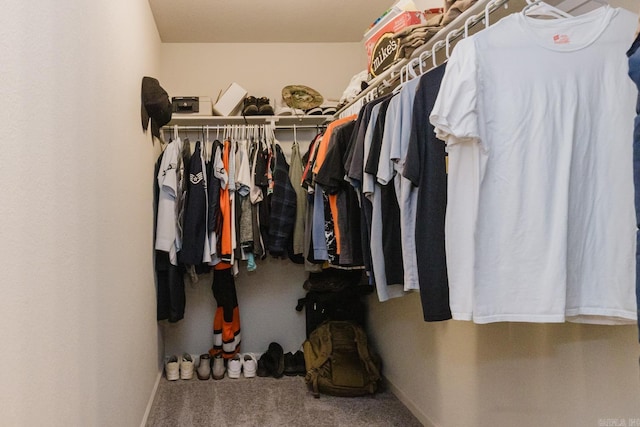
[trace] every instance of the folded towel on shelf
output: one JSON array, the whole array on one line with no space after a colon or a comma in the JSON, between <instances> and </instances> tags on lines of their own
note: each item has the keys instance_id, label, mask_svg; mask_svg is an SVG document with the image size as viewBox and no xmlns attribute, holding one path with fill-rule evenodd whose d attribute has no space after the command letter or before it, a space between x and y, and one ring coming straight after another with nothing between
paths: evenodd
<instances>
[{"instance_id":1,"label":"folded towel on shelf","mask_svg":"<svg viewBox=\"0 0 640 427\"><path fill-rule=\"evenodd\" d=\"M398 32L394 36L398 43L398 57L403 58L409 58L417 48L424 44L443 28L474 4L478 0L445 0L445 12L432 17L425 23L409 26Z\"/></svg>"},{"instance_id":2,"label":"folded towel on shelf","mask_svg":"<svg viewBox=\"0 0 640 427\"><path fill-rule=\"evenodd\" d=\"M398 56L402 58L406 58L410 57L417 47L421 46L438 32L441 28L440 26L434 27L428 27L424 25L414 26L414 28L406 33L404 31L399 33L394 36L398 43Z\"/></svg>"},{"instance_id":3,"label":"folded towel on shelf","mask_svg":"<svg viewBox=\"0 0 640 427\"><path fill-rule=\"evenodd\" d=\"M445 26L452 22L456 18L462 13L468 9L478 1L476 0L445 0L445 12L442 17L442 21L440 23L441 26Z\"/></svg>"}]
</instances>

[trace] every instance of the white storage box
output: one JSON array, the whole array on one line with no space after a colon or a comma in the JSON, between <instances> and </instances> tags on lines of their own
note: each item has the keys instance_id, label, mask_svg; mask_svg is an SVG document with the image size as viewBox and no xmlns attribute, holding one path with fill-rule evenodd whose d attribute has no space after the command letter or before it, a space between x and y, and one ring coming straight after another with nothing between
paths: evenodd
<instances>
[{"instance_id":1,"label":"white storage box","mask_svg":"<svg viewBox=\"0 0 640 427\"><path fill-rule=\"evenodd\" d=\"M247 94L246 90L236 83L234 81L219 98L214 105L213 110L215 115L226 116L231 116L237 111Z\"/></svg>"}]
</instances>

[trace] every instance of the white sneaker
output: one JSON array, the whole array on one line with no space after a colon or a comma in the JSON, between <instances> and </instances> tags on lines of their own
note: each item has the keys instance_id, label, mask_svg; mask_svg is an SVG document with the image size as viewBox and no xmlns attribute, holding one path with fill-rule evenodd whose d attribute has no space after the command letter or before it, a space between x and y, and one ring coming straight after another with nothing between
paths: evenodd
<instances>
[{"instance_id":1,"label":"white sneaker","mask_svg":"<svg viewBox=\"0 0 640 427\"><path fill-rule=\"evenodd\" d=\"M243 374L245 378L251 378L256 376L257 366L257 359L253 353L245 353L242 357L243 370Z\"/></svg>"},{"instance_id":2,"label":"white sneaker","mask_svg":"<svg viewBox=\"0 0 640 427\"><path fill-rule=\"evenodd\" d=\"M295 109L286 105L281 98L281 100L276 102L275 115L280 116L292 116L294 115L299 116L306 115L304 111L299 109Z\"/></svg>"},{"instance_id":3,"label":"white sneaker","mask_svg":"<svg viewBox=\"0 0 640 427\"><path fill-rule=\"evenodd\" d=\"M180 377L180 364L177 356L173 355L166 362L165 368L165 372L167 380L172 381L178 380Z\"/></svg>"},{"instance_id":4,"label":"white sneaker","mask_svg":"<svg viewBox=\"0 0 640 427\"><path fill-rule=\"evenodd\" d=\"M242 359L240 354L235 354L233 358L228 361L227 370L227 374L229 378L235 379L239 378L241 373L242 367Z\"/></svg>"},{"instance_id":5,"label":"white sneaker","mask_svg":"<svg viewBox=\"0 0 640 427\"><path fill-rule=\"evenodd\" d=\"M182 356L180 364L180 378L184 380L189 380L193 378L194 368L194 362L192 356L185 352Z\"/></svg>"}]
</instances>

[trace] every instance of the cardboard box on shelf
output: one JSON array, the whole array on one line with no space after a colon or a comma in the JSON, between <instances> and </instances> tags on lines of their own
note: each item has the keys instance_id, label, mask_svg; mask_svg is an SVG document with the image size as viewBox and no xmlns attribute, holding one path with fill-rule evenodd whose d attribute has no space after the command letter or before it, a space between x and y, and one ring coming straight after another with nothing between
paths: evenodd
<instances>
[{"instance_id":1,"label":"cardboard box on shelf","mask_svg":"<svg viewBox=\"0 0 640 427\"><path fill-rule=\"evenodd\" d=\"M225 116L230 116L237 112L248 92L238 84L234 82L229 86L221 96L219 96L213 108L214 115Z\"/></svg>"},{"instance_id":2,"label":"cardboard box on shelf","mask_svg":"<svg viewBox=\"0 0 640 427\"><path fill-rule=\"evenodd\" d=\"M424 13L420 11L405 11L394 16L389 19L381 20L376 26L366 33L364 43L367 51L368 63L368 71L372 77L376 77L395 63L398 58L399 46L393 35L408 26L426 23Z\"/></svg>"}]
</instances>

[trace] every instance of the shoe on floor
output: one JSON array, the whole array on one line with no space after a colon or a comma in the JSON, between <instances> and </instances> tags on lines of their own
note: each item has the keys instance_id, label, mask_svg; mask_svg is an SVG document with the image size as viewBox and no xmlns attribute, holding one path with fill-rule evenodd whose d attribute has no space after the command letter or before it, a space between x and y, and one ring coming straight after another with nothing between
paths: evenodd
<instances>
[{"instance_id":1,"label":"shoe on floor","mask_svg":"<svg viewBox=\"0 0 640 427\"><path fill-rule=\"evenodd\" d=\"M194 368L194 362L192 356L185 352L182 356L180 364L180 378L184 380L189 380L193 378Z\"/></svg>"},{"instance_id":2,"label":"shoe on floor","mask_svg":"<svg viewBox=\"0 0 640 427\"><path fill-rule=\"evenodd\" d=\"M180 377L180 364L177 356L173 355L166 361L165 372L167 380L172 381L178 380Z\"/></svg>"},{"instance_id":3,"label":"shoe on floor","mask_svg":"<svg viewBox=\"0 0 640 427\"><path fill-rule=\"evenodd\" d=\"M298 350L293 356L295 369L297 375L301 376L305 376L306 374L306 368L303 351Z\"/></svg>"},{"instance_id":4,"label":"shoe on floor","mask_svg":"<svg viewBox=\"0 0 640 427\"><path fill-rule=\"evenodd\" d=\"M243 374L245 378L252 378L256 376L257 372L257 367L258 363L254 354L252 353L245 353L242 357L242 364Z\"/></svg>"},{"instance_id":5,"label":"shoe on floor","mask_svg":"<svg viewBox=\"0 0 640 427\"><path fill-rule=\"evenodd\" d=\"M209 354L206 353L199 356L199 364L196 373L199 380L208 380L211 375L211 359Z\"/></svg>"},{"instance_id":6,"label":"shoe on floor","mask_svg":"<svg viewBox=\"0 0 640 427\"><path fill-rule=\"evenodd\" d=\"M264 355L258 360L257 365L257 369L256 373L258 377L268 377L269 375L269 368L268 370L265 364Z\"/></svg>"},{"instance_id":7,"label":"shoe on floor","mask_svg":"<svg viewBox=\"0 0 640 427\"><path fill-rule=\"evenodd\" d=\"M291 352L286 352L283 357L284 361L284 372L283 370L284 375L289 376L295 376L297 375L297 371L294 356Z\"/></svg>"},{"instance_id":8,"label":"shoe on floor","mask_svg":"<svg viewBox=\"0 0 640 427\"><path fill-rule=\"evenodd\" d=\"M277 342L273 342L269 344L268 349L266 353L270 357L266 360L271 362L266 364L267 369L269 369L271 375L275 378L279 378L283 376L284 368L284 353L282 348Z\"/></svg>"},{"instance_id":9,"label":"shoe on floor","mask_svg":"<svg viewBox=\"0 0 640 427\"><path fill-rule=\"evenodd\" d=\"M234 379L239 379L242 369L242 359L240 354L235 354L232 359L228 360L227 373L227 377Z\"/></svg>"},{"instance_id":10,"label":"shoe on floor","mask_svg":"<svg viewBox=\"0 0 640 427\"><path fill-rule=\"evenodd\" d=\"M212 372L212 376L215 380L219 380L223 379L226 371L224 360L221 354L217 354L219 355L214 356L213 361Z\"/></svg>"}]
</instances>

